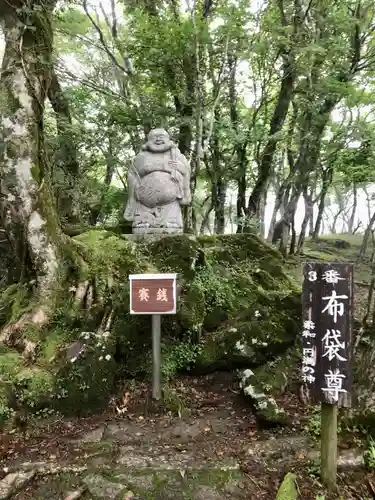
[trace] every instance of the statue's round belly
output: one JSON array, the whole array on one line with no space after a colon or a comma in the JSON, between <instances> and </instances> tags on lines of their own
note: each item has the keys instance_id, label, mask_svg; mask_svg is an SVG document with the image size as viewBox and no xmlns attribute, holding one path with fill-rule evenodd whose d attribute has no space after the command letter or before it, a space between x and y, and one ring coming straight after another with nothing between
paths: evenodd
<instances>
[{"instance_id":1,"label":"statue's round belly","mask_svg":"<svg viewBox=\"0 0 375 500\"><path fill-rule=\"evenodd\" d=\"M171 177L170 173L157 171L159 172L153 172L142 178L136 192L137 199L144 205L150 208L170 203L176 200L178 195L178 185Z\"/></svg>"}]
</instances>

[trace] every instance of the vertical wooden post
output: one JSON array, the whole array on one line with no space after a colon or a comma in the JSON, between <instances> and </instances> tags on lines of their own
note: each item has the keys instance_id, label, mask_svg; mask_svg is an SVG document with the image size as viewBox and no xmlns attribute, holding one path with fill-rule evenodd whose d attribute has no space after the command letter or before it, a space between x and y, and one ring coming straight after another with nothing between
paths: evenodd
<instances>
[{"instance_id":1,"label":"vertical wooden post","mask_svg":"<svg viewBox=\"0 0 375 500\"><path fill-rule=\"evenodd\" d=\"M321 405L321 477L323 485L331 492L336 491L337 461L337 426L338 404L330 404L323 402Z\"/></svg>"},{"instance_id":2,"label":"vertical wooden post","mask_svg":"<svg viewBox=\"0 0 375 500\"><path fill-rule=\"evenodd\" d=\"M152 393L153 399L160 400L161 396L161 386L160 382L161 366L161 315L157 314L152 314L152 343L153 365Z\"/></svg>"}]
</instances>

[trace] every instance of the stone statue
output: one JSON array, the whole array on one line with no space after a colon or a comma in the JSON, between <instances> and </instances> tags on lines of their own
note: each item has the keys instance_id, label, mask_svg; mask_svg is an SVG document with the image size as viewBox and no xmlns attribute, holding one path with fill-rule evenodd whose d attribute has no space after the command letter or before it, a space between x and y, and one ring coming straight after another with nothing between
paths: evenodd
<instances>
[{"instance_id":1,"label":"stone statue","mask_svg":"<svg viewBox=\"0 0 375 500\"><path fill-rule=\"evenodd\" d=\"M148 233L183 233L181 206L191 204L190 179L191 169L187 159L171 141L168 133L163 129L153 129L148 135L147 142L142 149L134 159L133 164L128 173L128 198L124 216L126 220L132 221L133 233L137 234Z\"/></svg>"}]
</instances>

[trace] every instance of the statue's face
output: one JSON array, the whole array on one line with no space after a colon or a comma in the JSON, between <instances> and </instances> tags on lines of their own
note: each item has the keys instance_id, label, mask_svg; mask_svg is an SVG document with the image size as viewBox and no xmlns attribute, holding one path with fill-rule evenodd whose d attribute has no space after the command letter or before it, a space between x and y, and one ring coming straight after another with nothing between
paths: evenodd
<instances>
[{"instance_id":1,"label":"statue's face","mask_svg":"<svg viewBox=\"0 0 375 500\"><path fill-rule=\"evenodd\" d=\"M148 137L148 147L151 151L160 152L165 151L171 147L171 142L168 134L165 130L161 129L156 129L151 131Z\"/></svg>"}]
</instances>

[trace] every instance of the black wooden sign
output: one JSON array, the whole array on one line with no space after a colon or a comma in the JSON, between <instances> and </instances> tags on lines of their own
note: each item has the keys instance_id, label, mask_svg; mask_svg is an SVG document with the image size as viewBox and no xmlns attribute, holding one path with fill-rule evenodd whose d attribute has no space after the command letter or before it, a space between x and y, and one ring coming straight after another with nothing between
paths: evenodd
<instances>
[{"instance_id":1,"label":"black wooden sign","mask_svg":"<svg viewBox=\"0 0 375 500\"><path fill-rule=\"evenodd\" d=\"M312 399L331 404L336 404L343 407L351 407L351 381L352 336L353 300L353 268L352 264L330 263L306 263L303 267L303 318L302 341L302 379L307 386Z\"/></svg>"}]
</instances>

